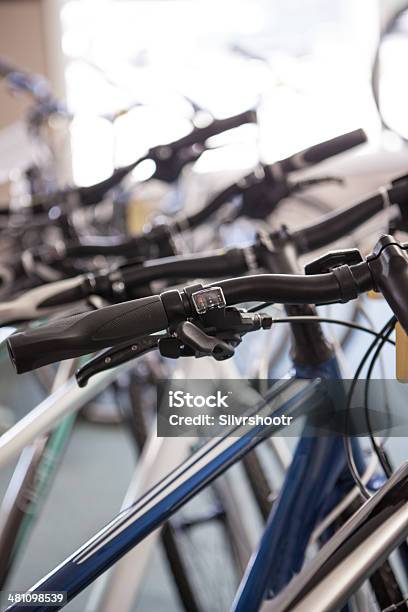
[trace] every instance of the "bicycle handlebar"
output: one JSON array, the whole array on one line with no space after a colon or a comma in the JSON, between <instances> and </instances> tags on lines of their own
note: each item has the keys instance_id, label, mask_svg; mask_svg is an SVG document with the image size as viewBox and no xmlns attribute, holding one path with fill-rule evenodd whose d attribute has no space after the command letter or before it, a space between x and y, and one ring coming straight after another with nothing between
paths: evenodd
<instances>
[{"instance_id":1,"label":"bicycle handlebar","mask_svg":"<svg viewBox=\"0 0 408 612\"><path fill-rule=\"evenodd\" d=\"M169 321L161 296L146 297L104 308L97 311L72 316L52 322L33 330L20 332L11 336L8 341L9 354L19 374L54 362L83 355L118 344L128 342L139 336L160 332L168 327ZM244 279L233 279L216 284L222 287L228 304L246 300L272 301L281 296L283 301L287 299L299 301L299 288L303 287L305 298L300 298L301 303L315 301L322 296L325 302L335 301L339 296L339 288L332 273L313 277L274 275L249 276Z\"/></svg>"},{"instance_id":2,"label":"bicycle handlebar","mask_svg":"<svg viewBox=\"0 0 408 612\"><path fill-rule=\"evenodd\" d=\"M126 166L116 169L112 175L99 183L87 187L69 188L47 196L34 196L30 211L40 212L59 199L77 198L80 205L91 206L101 201L107 192L116 186L141 162L150 158L157 159L157 163L167 163L159 160L164 147L176 153L186 147L205 142L209 138L226 130L256 120L256 112L247 111L238 115L220 120L214 120L204 128L196 128L188 135L167 145L161 145L150 150L147 155ZM359 129L314 146L269 166L264 166L263 171L270 179L319 162L329 157L345 151L366 141L366 136L363 130ZM187 227L192 230L213 215L227 202L249 189L256 189L262 181L258 178L256 170L240 181L229 186L217 195L203 208L190 216L174 223L174 230L181 231ZM117 255L127 255L138 239L134 239L115 245L99 246L93 245L75 245L66 256L87 256L96 254ZM274 193L270 195L276 205L290 193L282 181L278 181ZM169 179L176 173L179 163L167 170L159 173L162 180ZM185 159L181 164L186 164Z\"/></svg>"},{"instance_id":3,"label":"bicycle handlebar","mask_svg":"<svg viewBox=\"0 0 408 612\"><path fill-rule=\"evenodd\" d=\"M10 355L17 370L20 373L57 361L86 354L93 351L131 341L137 337L159 332L178 322L196 316L190 297L189 287L182 292L171 290L160 295L134 300L56 321L34 330L17 333L8 339ZM349 267L344 265L341 274L337 271L312 276L294 275L261 275L227 280L204 287L204 290L218 287L222 289L226 303L230 305L246 301L263 301L296 304L345 302L356 297L360 293L374 287L370 266L365 262Z\"/></svg>"},{"instance_id":4,"label":"bicycle handlebar","mask_svg":"<svg viewBox=\"0 0 408 612\"><path fill-rule=\"evenodd\" d=\"M146 262L141 265L127 266L120 272L120 278L128 292L157 280L204 278L215 278L221 275L243 273L249 269L245 248L230 248L226 250L216 251L208 254L200 255L178 256L159 259Z\"/></svg>"},{"instance_id":5,"label":"bicycle handlebar","mask_svg":"<svg viewBox=\"0 0 408 612\"><path fill-rule=\"evenodd\" d=\"M91 274L53 283L28 291L12 302L0 304L0 325L21 320L30 320L46 315L75 301L82 300L92 295L97 295L109 301L121 301L140 296L140 289L147 286L155 280L178 280L196 278L213 278L245 273L254 269L268 269L263 249L256 244L251 246L217 251L202 255L165 257L143 263L128 264L110 273ZM305 254L339 239L383 209L385 200L397 203L403 211L408 198L408 177L402 177L395 180L387 192L381 192L348 208L324 216L318 223L288 234L288 238L296 247L298 254ZM120 244L106 246L106 254L111 249L123 255ZM134 249L138 238L128 242ZM82 245L74 246L72 251L83 249ZM97 247L91 246L89 254ZM114 287L122 288L119 292Z\"/></svg>"},{"instance_id":6,"label":"bicycle handlebar","mask_svg":"<svg viewBox=\"0 0 408 612\"><path fill-rule=\"evenodd\" d=\"M225 119L213 119L206 127L194 127L190 133L183 137L164 146L169 147L176 150L198 144L203 144L210 138L224 132L241 126L247 124L257 122L257 114L255 110L250 109L236 115L224 118ZM155 147L150 151L154 154L161 146Z\"/></svg>"},{"instance_id":7,"label":"bicycle handlebar","mask_svg":"<svg viewBox=\"0 0 408 612\"><path fill-rule=\"evenodd\" d=\"M92 242L78 243L79 244L69 243L63 248L63 256L69 258L86 257L90 257L99 255L104 256L119 256L133 258L139 253L140 243L146 239L143 235L125 240L121 239L111 239L107 242L105 239L101 241L93 239Z\"/></svg>"},{"instance_id":8,"label":"bicycle handlebar","mask_svg":"<svg viewBox=\"0 0 408 612\"><path fill-rule=\"evenodd\" d=\"M311 276L280 274L264 274L224 280L215 284L223 290L227 305L253 301L288 304L319 304L342 303L348 300L342 290L335 273L330 272ZM372 288L366 264L358 264L352 267L360 290L359 292L364 292ZM357 298L357 292L353 298Z\"/></svg>"},{"instance_id":9,"label":"bicycle handlebar","mask_svg":"<svg viewBox=\"0 0 408 612\"><path fill-rule=\"evenodd\" d=\"M70 192L76 194L80 205L87 207L89 206L93 206L99 203L109 191L115 187L138 165L148 157L143 157L128 165L115 169L111 176L100 182L90 186L71 189Z\"/></svg>"},{"instance_id":10,"label":"bicycle handlebar","mask_svg":"<svg viewBox=\"0 0 408 612\"><path fill-rule=\"evenodd\" d=\"M304 254L316 250L333 242L353 231L360 225L391 204L398 204L402 213L408 205L408 176L403 176L393 181L388 189L381 189L373 196L347 208L327 214L319 221L292 233L292 237L296 245L299 254Z\"/></svg>"},{"instance_id":11,"label":"bicycle handlebar","mask_svg":"<svg viewBox=\"0 0 408 612\"><path fill-rule=\"evenodd\" d=\"M125 239L121 236L115 237L82 237L80 242L76 241L68 241L51 252L49 248L42 254L41 247L37 250L32 249L28 252L39 256L39 261L48 265L53 266L67 259L90 257L98 255L109 257L123 257L129 260L135 260L140 257L144 259L155 258L172 255L175 251L171 230L166 224L153 226L148 232L139 234Z\"/></svg>"},{"instance_id":12,"label":"bicycle handlebar","mask_svg":"<svg viewBox=\"0 0 408 612\"><path fill-rule=\"evenodd\" d=\"M358 129L312 146L306 149L276 163L283 173L289 173L320 163L329 158L342 153L354 147L358 146L367 142L367 137L365 133L362 129ZM269 168L276 166L273 163Z\"/></svg>"},{"instance_id":13,"label":"bicycle handlebar","mask_svg":"<svg viewBox=\"0 0 408 612\"><path fill-rule=\"evenodd\" d=\"M30 207L30 211L37 214L43 212L55 204L72 200L78 204L86 207L95 205L100 202L107 193L116 186L140 163L147 158L143 156L131 164L115 169L111 176L98 183L84 187L69 187L47 194L37 194L33 196Z\"/></svg>"},{"instance_id":14,"label":"bicycle handlebar","mask_svg":"<svg viewBox=\"0 0 408 612\"><path fill-rule=\"evenodd\" d=\"M268 274L225 280L204 287L190 286L181 291L171 289L159 295L138 299L52 322L34 330L26 331L12 335L7 341L10 355L16 369L20 373L64 359L77 357L100 349L131 342L138 337L160 332L182 321L199 316L200 311L194 298L195 291L204 296L207 290L221 290L226 304L230 305L250 301L275 302L287 304L313 304L343 303L356 298L360 294L373 289L381 291L403 327L408 333L408 244L402 245L391 236L383 236L365 261L352 265L339 264L338 254L332 259L334 267L330 272L308 276L298 275Z\"/></svg>"},{"instance_id":15,"label":"bicycle handlebar","mask_svg":"<svg viewBox=\"0 0 408 612\"><path fill-rule=\"evenodd\" d=\"M135 297L131 291L156 280L199 278L212 278L229 274L242 274L252 269L265 267L262 254L255 245L244 248L232 248L224 251L216 252L207 255L170 257L154 260L138 265L125 266L122 272L119 268L120 278L126 288L125 292L128 298ZM325 246L343 237L383 209L385 198L391 203L398 203L401 208L408 206L408 177L403 177L395 181L387 192L380 192L369 198L343 210L330 213L314 224L289 234L289 238L296 246L298 254L304 254ZM110 296L104 295L108 300Z\"/></svg>"},{"instance_id":16,"label":"bicycle handlebar","mask_svg":"<svg viewBox=\"0 0 408 612\"><path fill-rule=\"evenodd\" d=\"M41 318L62 310L70 305L74 305L94 295L112 301L123 301L128 298L140 296L140 289L155 280L170 279L212 278L229 274L239 274L248 271L249 267L245 249L233 248L204 255L191 256L187 259L183 257L171 257L152 260L143 264L126 265L110 273L92 274L83 274L30 289L13 300L0 303L0 325L32 320Z\"/></svg>"},{"instance_id":17,"label":"bicycle handlebar","mask_svg":"<svg viewBox=\"0 0 408 612\"><path fill-rule=\"evenodd\" d=\"M142 162L147 159L151 159L161 166L169 164L172 157L187 148L196 145L202 145L211 137L248 123L256 123L257 117L255 110L248 110L239 114L222 119L212 120L209 125L201 128L194 127L190 133L179 139L166 144L153 147L147 153L130 164L116 169L111 176L100 182L90 186L69 188L47 196L39 195L34 200L34 204L40 209L47 205L56 201L60 198L66 199L70 197L78 199L79 204L86 207L96 205L112 189L118 185L124 178ZM159 172L159 178L171 182L179 172L182 167L191 160L187 155L184 159L179 158L177 163L167 172ZM167 152L165 157L163 151Z\"/></svg>"},{"instance_id":18,"label":"bicycle handlebar","mask_svg":"<svg viewBox=\"0 0 408 612\"><path fill-rule=\"evenodd\" d=\"M201 210L175 223L176 230L182 230L186 227L190 229L195 228L214 214L227 202L235 197L253 190L255 198L265 198L265 193L259 193L259 187L265 180L268 184L268 194L275 205L290 194L285 182L286 175L292 172L321 162L328 158L346 151L367 141L366 133L361 129L359 129L313 146L284 159L269 165L264 165L235 183L230 185L220 192L205 206ZM271 189L275 189L277 191L271 194Z\"/></svg>"}]
</instances>

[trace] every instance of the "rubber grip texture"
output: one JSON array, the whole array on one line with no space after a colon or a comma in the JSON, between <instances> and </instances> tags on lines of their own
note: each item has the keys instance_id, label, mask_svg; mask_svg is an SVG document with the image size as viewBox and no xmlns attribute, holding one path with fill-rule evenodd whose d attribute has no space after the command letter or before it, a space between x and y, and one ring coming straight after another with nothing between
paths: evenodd
<instances>
[{"instance_id":1,"label":"rubber grip texture","mask_svg":"<svg viewBox=\"0 0 408 612\"><path fill-rule=\"evenodd\" d=\"M10 336L7 343L10 355L18 373L26 372L48 364L83 355L105 348L118 345L125 342L129 342L135 338L160 331L168 327L168 320L160 296L151 296L111 306L95 311L83 313L48 323L36 329L22 332Z\"/></svg>"}]
</instances>

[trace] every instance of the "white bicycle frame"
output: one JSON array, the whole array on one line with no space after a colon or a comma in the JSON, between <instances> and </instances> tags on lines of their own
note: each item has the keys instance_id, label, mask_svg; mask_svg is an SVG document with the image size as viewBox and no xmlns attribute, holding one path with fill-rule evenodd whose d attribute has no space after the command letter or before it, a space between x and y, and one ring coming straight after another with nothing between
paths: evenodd
<instances>
[{"instance_id":1,"label":"white bicycle frame","mask_svg":"<svg viewBox=\"0 0 408 612\"><path fill-rule=\"evenodd\" d=\"M64 416L77 411L93 399L113 382L119 374L131 368L133 364L128 363L107 371L101 372L91 379L86 387L80 388L77 384L75 378L71 378L57 389L0 437L0 468L8 464L29 444L37 437L52 430Z\"/></svg>"}]
</instances>

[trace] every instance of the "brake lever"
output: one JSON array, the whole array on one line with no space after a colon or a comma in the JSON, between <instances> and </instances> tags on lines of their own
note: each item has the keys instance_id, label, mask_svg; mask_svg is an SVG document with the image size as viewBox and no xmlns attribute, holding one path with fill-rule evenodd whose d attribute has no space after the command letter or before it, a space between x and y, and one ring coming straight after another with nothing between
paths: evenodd
<instances>
[{"instance_id":1,"label":"brake lever","mask_svg":"<svg viewBox=\"0 0 408 612\"><path fill-rule=\"evenodd\" d=\"M190 321L179 323L170 336L160 339L159 346L160 353L164 356L170 358L177 358L185 356L194 356L198 358L205 356L210 356L220 362L233 356L236 348L241 342L244 335L249 332L261 329L269 329L272 324L272 316L260 313L251 313L232 307L210 309L203 315L198 317L197 323Z\"/></svg>"},{"instance_id":2,"label":"brake lever","mask_svg":"<svg viewBox=\"0 0 408 612\"><path fill-rule=\"evenodd\" d=\"M139 338L129 345L116 348L112 348L102 351L77 370L75 376L79 387L86 386L91 377L102 371L106 371L146 354L158 348L159 336L146 336Z\"/></svg>"},{"instance_id":3,"label":"brake lever","mask_svg":"<svg viewBox=\"0 0 408 612\"><path fill-rule=\"evenodd\" d=\"M175 359L182 357L193 357L198 358L206 356L210 356L214 358L218 361L224 360L234 355L234 347L230 344L217 337L209 335L192 323L188 321L179 325L174 336L164 337L159 340L159 350L161 355L168 358ZM235 339L237 345L241 340L239 336Z\"/></svg>"}]
</instances>

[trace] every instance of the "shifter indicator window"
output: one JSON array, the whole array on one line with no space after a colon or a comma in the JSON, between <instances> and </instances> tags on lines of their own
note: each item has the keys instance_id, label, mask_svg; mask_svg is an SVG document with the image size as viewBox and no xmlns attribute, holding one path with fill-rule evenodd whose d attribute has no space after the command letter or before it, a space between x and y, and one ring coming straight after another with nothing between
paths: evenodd
<instances>
[{"instance_id":1,"label":"shifter indicator window","mask_svg":"<svg viewBox=\"0 0 408 612\"><path fill-rule=\"evenodd\" d=\"M226 301L222 289L219 287L212 287L212 288L200 290L200 291L193 293L191 297L195 308L198 314L203 314L212 309L221 308L226 306Z\"/></svg>"}]
</instances>

